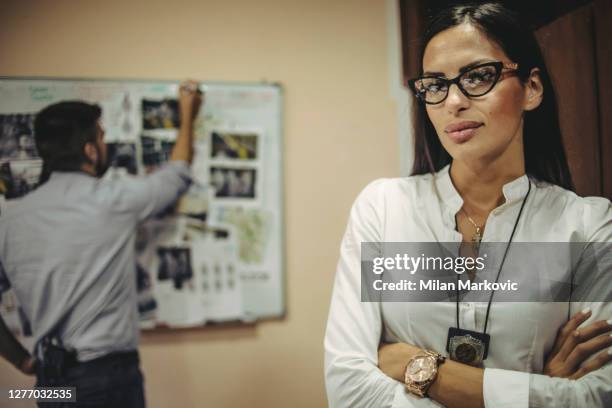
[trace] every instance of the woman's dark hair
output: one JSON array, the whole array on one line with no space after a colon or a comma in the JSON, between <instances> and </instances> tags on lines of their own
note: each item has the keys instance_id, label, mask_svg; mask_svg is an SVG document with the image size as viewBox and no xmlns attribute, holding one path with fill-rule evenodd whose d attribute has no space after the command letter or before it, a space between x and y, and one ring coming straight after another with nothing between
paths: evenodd
<instances>
[{"instance_id":1,"label":"woman's dark hair","mask_svg":"<svg viewBox=\"0 0 612 408\"><path fill-rule=\"evenodd\" d=\"M95 143L97 134L96 124L101 115L101 109L98 105L77 101L67 101L49 105L37 114L34 125L35 140L38 152L43 161L43 169L40 182L46 181L52 171L79 171L82 165L88 161L84 151L85 144L89 142Z\"/></svg>"},{"instance_id":2,"label":"woman's dark hair","mask_svg":"<svg viewBox=\"0 0 612 408\"><path fill-rule=\"evenodd\" d=\"M536 179L558 185L574 192L574 188L564 149L559 121L556 95L539 46L531 29L522 21L517 13L496 2L491 3L458 5L444 9L433 18L422 39L420 61L422 61L427 44L436 35L445 30L464 23L468 23L476 27L490 39L499 45L512 61L519 64L518 76L522 81L526 81L532 68L538 67L544 91L542 103L535 110L525 112L523 138L526 173ZM412 175L424 174L438 171L453 160L441 144L437 134L426 112L424 104L419 102L416 120L415 159Z\"/></svg>"}]
</instances>

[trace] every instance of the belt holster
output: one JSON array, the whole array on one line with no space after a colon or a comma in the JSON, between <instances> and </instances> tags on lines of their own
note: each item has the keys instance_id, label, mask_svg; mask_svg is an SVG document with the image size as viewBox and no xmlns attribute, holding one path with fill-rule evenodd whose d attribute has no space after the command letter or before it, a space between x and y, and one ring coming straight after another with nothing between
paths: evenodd
<instances>
[{"instance_id":1,"label":"belt holster","mask_svg":"<svg viewBox=\"0 0 612 408\"><path fill-rule=\"evenodd\" d=\"M58 342L54 342L53 339L45 338L41 343L43 360L42 363L42 373L44 381L49 385L59 382L65 376L67 368L77 363L75 350L69 351L62 347Z\"/></svg>"}]
</instances>

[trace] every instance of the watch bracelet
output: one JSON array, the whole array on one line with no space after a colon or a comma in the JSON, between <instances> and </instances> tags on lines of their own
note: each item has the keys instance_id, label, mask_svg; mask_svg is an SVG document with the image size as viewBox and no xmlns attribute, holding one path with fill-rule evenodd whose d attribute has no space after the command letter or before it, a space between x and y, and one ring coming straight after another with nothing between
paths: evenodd
<instances>
[{"instance_id":1,"label":"watch bracelet","mask_svg":"<svg viewBox=\"0 0 612 408\"><path fill-rule=\"evenodd\" d=\"M406 366L405 373L413 359L420 357L427 356L435 358L436 364L436 370L434 376L425 383L420 387L417 384L419 383L408 383L406 374L404 374L404 382L406 390L413 394L418 396L422 398L427 396L427 392L437 377L438 372L440 365L447 359L442 354L434 351L428 350L423 350L422 352L412 357L408 362Z\"/></svg>"}]
</instances>

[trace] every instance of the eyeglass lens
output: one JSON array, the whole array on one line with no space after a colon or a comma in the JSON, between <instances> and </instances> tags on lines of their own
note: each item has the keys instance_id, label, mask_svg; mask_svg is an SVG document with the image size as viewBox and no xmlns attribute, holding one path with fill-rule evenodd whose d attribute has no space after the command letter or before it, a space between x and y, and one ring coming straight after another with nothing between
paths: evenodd
<instances>
[{"instance_id":1,"label":"eyeglass lens","mask_svg":"<svg viewBox=\"0 0 612 408\"><path fill-rule=\"evenodd\" d=\"M461 74L458 81L458 85L463 92L469 96L475 97L484 95L491 90L497 81L498 77L498 67L494 65L487 65L476 67ZM438 103L444 100L447 96L450 84L450 80L443 78L438 78L432 77L430 78L421 78L415 81L414 85L418 94L428 103Z\"/></svg>"}]
</instances>

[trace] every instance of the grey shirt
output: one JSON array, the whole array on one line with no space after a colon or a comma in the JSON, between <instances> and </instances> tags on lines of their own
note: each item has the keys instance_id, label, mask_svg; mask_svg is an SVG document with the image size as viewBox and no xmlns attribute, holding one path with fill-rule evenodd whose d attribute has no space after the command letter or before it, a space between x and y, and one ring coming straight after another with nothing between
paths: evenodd
<instances>
[{"instance_id":1,"label":"grey shirt","mask_svg":"<svg viewBox=\"0 0 612 408\"><path fill-rule=\"evenodd\" d=\"M146 177L131 177L119 180L103 180L78 172L54 172L46 183L21 199L5 207L0 217L0 291L12 287L32 327L35 344L59 323L59 336L66 348L77 350L78 360L85 361L113 352L137 349L139 333L136 284L135 236L138 222L166 208L188 187L190 180L189 166L183 161L173 161Z\"/></svg>"}]
</instances>

